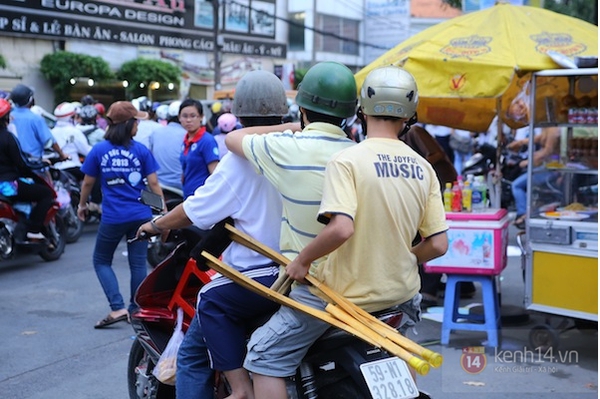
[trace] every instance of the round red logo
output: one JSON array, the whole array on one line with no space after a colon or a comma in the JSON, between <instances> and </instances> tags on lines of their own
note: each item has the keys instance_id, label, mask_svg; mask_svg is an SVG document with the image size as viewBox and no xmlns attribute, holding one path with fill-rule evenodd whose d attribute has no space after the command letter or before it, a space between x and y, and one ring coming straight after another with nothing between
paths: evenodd
<instances>
[{"instance_id":1,"label":"round red logo","mask_svg":"<svg viewBox=\"0 0 600 399\"><path fill-rule=\"evenodd\" d=\"M483 371L487 364L487 360L484 347L467 347L462 349L462 354L460 360L462 369L470 374L477 374Z\"/></svg>"}]
</instances>

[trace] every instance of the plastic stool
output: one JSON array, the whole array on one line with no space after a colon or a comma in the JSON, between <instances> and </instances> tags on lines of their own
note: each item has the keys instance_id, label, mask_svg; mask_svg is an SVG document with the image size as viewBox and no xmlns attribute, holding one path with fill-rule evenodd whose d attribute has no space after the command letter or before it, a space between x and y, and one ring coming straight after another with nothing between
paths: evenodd
<instances>
[{"instance_id":1,"label":"plastic stool","mask_svg":"<svg viewBox=\"0 0 600 399\"><path fill-rule=\"evenodd\" d=\"M499 333L501 326L500 317L501 317L495 280L495 276L489 275L469 275L449 274L446 283L444 303L444 312L441 336L441 344L449 344L451 330L483 331L487 332L487 346L495 347L499 347ZM480 283L482 288L483 308L483 315L479 314L462 314L458 312L460 304L460 288L457 286L459 282L476 282ZM465 320L457 323L458 319Z\"/></svg>"}]
</instances>

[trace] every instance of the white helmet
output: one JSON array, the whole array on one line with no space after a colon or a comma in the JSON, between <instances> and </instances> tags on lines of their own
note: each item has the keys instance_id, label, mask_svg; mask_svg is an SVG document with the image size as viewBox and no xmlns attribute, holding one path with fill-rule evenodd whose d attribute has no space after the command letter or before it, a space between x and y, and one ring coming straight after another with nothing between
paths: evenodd
<instances>
[{"instance_id":1,"label":"white helmet","mask_svg":"<svg viewBox=\"0 0 600 399\"><path fill-rule=\"evenodd\" d=\"M182 102L180 101L174 101L169 105L167 114L169 119L174 117L178 117L179 113L179 109L181 105Z\"/></svg>"},{"instance_id":2,"label":"white helmet","mask_svg":"<svg viewBox=\"0 0 600 399\"><path fill-rule=\"evenodd\" d=\"M409 119L415 116L418 102L418 92L416 83L412 75L405 70L399 67L390 65L372 70L366 77L363 83L360 93L360 107L365 115L380 116L385 116Z\"/></svg>"},{"instance_id":3,"label":"white helmet","mask_svg":"<svg viewBox=\"0 0 600 399\"><path fill-rule=\"evenodd\" d=\"M165 120L167 120L168 116L169 106L165 104L161 104L156 108L155 113L158 119Z\"/></svg>"},{"instance_id":4,"label":"white helmet","mask_svg":"<svg viewBox=\"0 0 600 399\"><path fill-rule=\"evenodd\" d=\"M82 107L83 106L81 102L75 101L70 103L75 107L75 113L78 114Z\"/></svg>"},{"instance_id":5,"label":"white helmet","mask_svg":"<svg viewBox=\"0 0 600 399\"><path fill-rule=\"evenodd\" d=\"M75 115L76 111L76 107L71 103L67 102L63 102L56 107L54 111L54 115L59 119L68 119Z\"/></svg>"}]
</instances>

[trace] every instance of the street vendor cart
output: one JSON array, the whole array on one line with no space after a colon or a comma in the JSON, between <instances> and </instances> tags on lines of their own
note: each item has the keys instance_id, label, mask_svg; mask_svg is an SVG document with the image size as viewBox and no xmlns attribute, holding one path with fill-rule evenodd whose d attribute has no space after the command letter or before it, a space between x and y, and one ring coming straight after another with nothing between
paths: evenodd
<instances>
[{"instance_id":1,"label":"street vendor cart","mask_svg":"<svg viewBox=\"0 0 600 399\"><path fill-rule=\"evenodd\" d=\"M534 128L560 127L560 153L546 159L543 166L534 167L530 161L528 167L526 235L525 256L525 308L541 312L547 315L545 324L535 326L530 332L530 344L535 348L553 348L559 345L559 331L567 326L566 321L579 329L597 328L598 312L598 133L597 125L598 89L598 68L540 70L532 75L530 111L529 160L533 159L534 145ZM553 327L551 316L562 316L558 327Z\"/></svg>"}]
</instances>

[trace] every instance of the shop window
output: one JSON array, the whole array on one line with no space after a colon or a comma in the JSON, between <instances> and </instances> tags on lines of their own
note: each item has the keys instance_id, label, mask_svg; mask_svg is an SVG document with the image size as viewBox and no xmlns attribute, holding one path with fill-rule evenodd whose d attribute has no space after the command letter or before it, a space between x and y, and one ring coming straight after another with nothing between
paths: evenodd
<instances>
[{"instance_id":1,"label":"shop window","mask_svg":"<svg viewBox=\"0 0 600 399\"><path fill-rule=\"evenodd\" d=\"M359 21L333 16L317 14L317 29L327 33L318 35L316 45L318 51L356 55L358 55L358 45ZM349 39L343 41L341 38Z\"/></svg>"},{"instance_id":2,"label":"shop window","mask_svg":"<svg viewBox=\"0 0 600 399\"><path fill-rule=\"evenodd\" d=\"M288 37L289 49L291 51L305 51L305 12L300 12L298 13L293 13L289 15L289 19L294 22L289 25Z\"/></svg>"}]
</instances>

